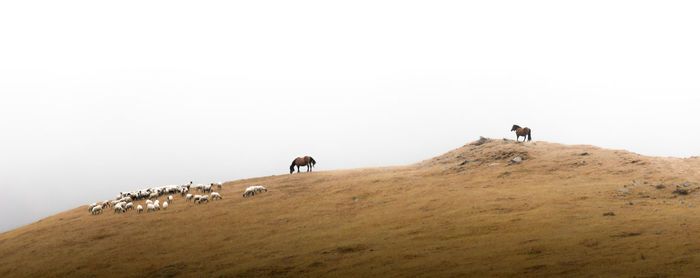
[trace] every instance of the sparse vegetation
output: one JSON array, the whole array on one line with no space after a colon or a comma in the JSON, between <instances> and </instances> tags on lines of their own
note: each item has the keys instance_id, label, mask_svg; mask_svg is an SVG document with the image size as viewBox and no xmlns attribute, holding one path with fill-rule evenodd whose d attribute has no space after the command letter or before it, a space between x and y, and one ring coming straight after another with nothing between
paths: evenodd
<instances>
[{"instance_id":1,"label":"sparse vegetation","mask_svg":"<svg viewBox=\"0 0 700 278\"><path fill-rule=\"evenodd\" d=\"M589 277L612 276L695 276L696 268L700 217L692 204L700 176L700 157L681 159L642 156L624 151L607 150L590 146L569 146L543 142L518 144L513 140L492 140L484 138L438 157L408 166L318 172L257 178L227 182L220 192L225 198L210 203L203 209L177 195L168 209L155 213L104 214L94 217L82 206L0 235L0 277L275 277L288 276L441 277L527 276L538 277L579 276ZM263 183L269 192L244 198L240 194L249 186ZM515 156L524 158L520 163L508 164ZM687 195L672 194L676 189L687 190ZM587 164L577 164L584 152ZM682 186L656 187L662 183ZM110 254L120 254L116 260Z\"/></svg>"}]
</instances>

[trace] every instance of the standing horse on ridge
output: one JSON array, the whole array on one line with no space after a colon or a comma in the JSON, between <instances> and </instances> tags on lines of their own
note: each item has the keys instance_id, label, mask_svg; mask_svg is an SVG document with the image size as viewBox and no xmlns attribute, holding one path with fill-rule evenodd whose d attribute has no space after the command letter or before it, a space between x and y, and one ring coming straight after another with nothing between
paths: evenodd
<instances>
[{"instance_id":1,"label":"standing horse on ridge","mask_svg":"<svg viewBox=\"0 0 700 278\"><path fill-rule=\"evenodd\" d=\"M312 157L308 156L303 156L305 157L299 157L295 158L290 166L290 174L294 173L294 168L296 165L297 169L297 173L301 172L300 171L300 166L307 166L307 172L311 172L313 167L315 166L316 162Z\"/></svg>"},{"instance_id":2,"label":"standing horse on ridge","mask_svg":"<svg viewBox=\"0 0 700 278\"><path fill-rule=\"evenodd\" d=\"M528 140L526 141L531 141L531 131L529 127L521 128L521 127L517 125L513 125L512 129L510 130L516 132L516 140L517 142L520 136L524 137L524 141L523 141L524 143L526 138Z\"/></svg>"}]
</instances>

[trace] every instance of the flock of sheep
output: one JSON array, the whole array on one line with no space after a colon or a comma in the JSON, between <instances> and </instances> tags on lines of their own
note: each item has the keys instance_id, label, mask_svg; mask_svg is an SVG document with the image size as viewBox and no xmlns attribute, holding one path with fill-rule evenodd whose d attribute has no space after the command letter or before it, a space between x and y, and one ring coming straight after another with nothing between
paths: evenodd
<instances>
[{"instance_id":1,"label":"flock of sheep","mask_svg":"<svg viewBox=\"0 0 700 278\"><path fill-rule=\"evenodd\" d=\"M219 199L223 199L222 195L218 192L214 192L214 188L221 189L223 184L219 182L206 185L202 184L192 185L191 180L189 184L181 185L173 185L157 187L127 192L122 192L113 200L106 200L99 204L95 203L88 205L88 211L94 215L100 214L106 209L110 207L114 207L114 213L123 213L135 209L138 213L142 213L144 209L142 205L138 205L134 208L134 201L142 199L146 199L146 212L157 211L162 209L167 210L168 206L174 202L172 194L179 194L184 197L186 201L191 201L195 204L200 204ZM263 192L267 192L266 188L259 185L255 185L247 188L243 194L243 198L253 196L257 193ZM165 201L161 204L158 198L167 194L168 195ZM191 189L203 195L188 193Z\"/></svg>"}]
</instances>

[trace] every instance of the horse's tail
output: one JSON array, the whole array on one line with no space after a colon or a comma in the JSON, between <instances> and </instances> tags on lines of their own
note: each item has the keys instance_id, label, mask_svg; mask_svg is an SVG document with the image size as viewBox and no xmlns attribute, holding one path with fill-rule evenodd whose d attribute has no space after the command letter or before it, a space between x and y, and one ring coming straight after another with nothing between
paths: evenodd
<instances>
[{"instance_id":1,"label":"horse's tail","mask_svg":"<svg viewBox=\"0 0 700 278\"><path fill-rule=\"evenodd\" d=\"M316 162L311 156L310 158L310 162L314 167L316 163Z\"/></svg>"},{"instance_id":2,"label":"horse's tail","mask_svg":"<svg viewBox=\"0 0 700 278\"><path fill-rule=\"evenodd\" d=\"M528 141L531 141L531 131L532 130L528 129L527 138Z\"/></svg>"}]
</instances>

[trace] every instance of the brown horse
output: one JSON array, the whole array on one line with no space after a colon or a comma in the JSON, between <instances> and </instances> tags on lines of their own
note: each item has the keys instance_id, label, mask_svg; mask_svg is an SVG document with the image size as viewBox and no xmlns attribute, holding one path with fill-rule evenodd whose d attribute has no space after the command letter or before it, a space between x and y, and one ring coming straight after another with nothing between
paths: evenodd
<instances>
[{"instance_id":1,"label":"brown horse","mask_svg":"<svg viewBox=\"0 0 700 278\"><path fill-rule=\"evenodd\" d=\"M307 172L311 172L312 171L312 167L315 166L316 162L312 157L308 156L303 156L305 157L299 157L295 158L290 166L290 174L294 173L294 168L296 165L297 169L297 173L301 172L300 171L300 166L307 166Z\"/></svg>"},{"instance_id":2,"label":"brown horse","mask_svg":"<svg viewBox=\"0 0 700 278\"><path fill-rule=\"evenodd\" d=\"M521 127L517 125L513 125L512 129L510 130L516 132L516 141L518 141L520 136L524 137L524 142L526 138L528 140L526 141L531 141L531 131L529 127L521 128Z\"/></svg>"}]
</instances>

